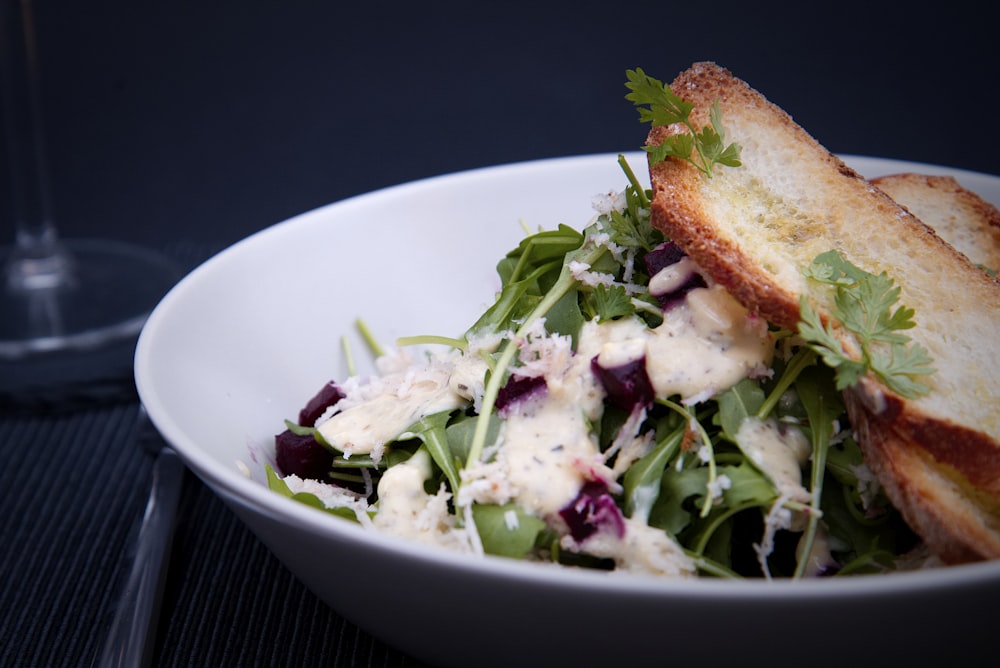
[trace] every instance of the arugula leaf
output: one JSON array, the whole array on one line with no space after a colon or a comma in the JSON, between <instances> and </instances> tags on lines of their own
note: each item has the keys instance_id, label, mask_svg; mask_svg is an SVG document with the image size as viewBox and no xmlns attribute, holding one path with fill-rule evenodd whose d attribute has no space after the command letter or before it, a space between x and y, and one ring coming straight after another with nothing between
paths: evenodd
<instances>
[{"instance_id":1,"label":"arugula leaf","mask_svg":"<svg viewBox=\"0 0 1000 668\"><path fill-rule=\"evenodd\" d=\"M576 250L583 242L583 235L576 230L561 223L556 230L542 231L531 235L522 240L516 248L508 253L498 264L497 269L504 285L520 280L524 276L541 266L552 266L553 261L557 272L562 260L566 253Z\"/></svg>"},{"instance_id":2,"label":"arugula leaf","mask_svg":"<svg viewBox=\"0 0 1000 668\"><path fill-rule=\"evenodd\" d=\"M649 511L648 525L662 529L673 535L678 535L699 518L699 511L689 507L688 500L696 500L705 496L708 480L708 470L703 467L690 467L679 470L673 466L669 466L664 469L659 485L659 492Z\"/></svg>"},{"instance_id":3,"label":"arugula leaf","mask_svg":"<svg viewBox=\"0 0 1000 668\"><path fill-rule=\"evenodd\" d=\"M823 496L822 507L824 522L829 532L831 544L837 546L835 555L843 565L836 575L844 576L861 573L876 573L891 570L898 556L913 548L918 541L897 510L891 508L885 513L865 521L859 519L847 489L843 487L843 493L830 493Z\"/></svg>"},{"instance_id":4,"label":"arugula leaf","mask_svg":"<svg viewBox=\"0 0 1000 668\"><path fill-rule=\"evenodd\" d=\"M467 331L466 336L480 332L499 332L513 327L513 323L523 320L537 305L541 297L534 293L533 287L535 278L535 272L522 280L507 284L502 289L496 300ZM544 267L537 270L543 271Z\"/></svg>"},{"instance_id":5,"label":"arugula leaf","mask_svg":"<svg viewBox=\"0 0 1000 668\"><path fill-rule=\"evenodd\" d=\"M687 428L683 423L657 443L655 448L629 467L624 476L623 483L626 515L643 522L647 521L650 512L659 497L661 484L667 464L673 460L679 450Z\"/></svg>"},{"instance_id":6,"label":"arugula leaf","mask_svg":"<svg viewBox=\"0 0 1000 668\"><path fill-rule=\"evenodd\" d=\"M727 465L720 467L720 474L724 475L730 480L731 484L723 493L723 500L726 505L740 508L750 505L765 507L770 505L778 495L768 477L749 463L736 466Z\"/></svg>"},{"instance_id":7,"label":"arugula leaf","mask_svg":"<svg viewBox=\"0 0 1000 668\"><path fill-rule=\"evenodd\" d=\"M812 451L812 468L810 486L812 498L810 506L812 510L808 515L808 523L802 542L801 556L796 566L794 577L798 578L804 575L819 527L820 509L830 441L832 437L835 421L845 412L841 394L830 390L829 368L812 367L799 375L795 382L796 391L807 413Z\"/></svg>"},{"instance_id":8,"label":"arugula leaf","mask_svg":"<svg viewBox=\"0 0 1000 668\"><path fill-rule=\"evenodd\" d=\"M313 427L302 426L297 423L287 419L284 422L287 429L294 434L298 436L313 436L316 434L317 430Z\"/></svg>"},{"instance_id":9,"label":"arugula leaf","mask_svg":"<svg viewBox=\"0 0 1000 668\"><path fill-rule=\"evenodd\" d=\"M668 86L658 79L649 76L640 68L626 71L626 87L630 92L624 97L638 108L640 121L656 126L683 125L688 131L669 136L658 145L644 147L654 164L671 157L680 159L693 165L710 178L716 164L735 167L740 165L741 145L734 143L726 145L720 110L717 100L710 111L710 124L698 131L689 120L694 106L673 93Z\"/></svg>"},{"instance_id":10,"label":"arugula leaf","mask_svg":"<svg viewBox=\"0 0 1000 668\"><path fill-rule=\"evenodd\" d=\"M745 378L729 389L716 396L719 410L715 417L715 421L721 428L724 435L735 444L737 431L745 420L756 415L764 403L765 395L758 382L749 378Z\"/></svg>"},{"instance_id":11,"label":"arugula leaf","mask_svg":"<svg viewBox=\"0 0 1000 668\"><path fill-rule=\"evenodd\" d=\"M417 438L425 445L434 462L446 476L452 490L457 490L459 486L459 475L455 457L451 451L446 432L446 427L451 416L451 411L444 411L422 417L401 435L399 439Z\"/></svg>"},{"instance_id":12,"label":"arugula leaf","mask_svg":"<svg viewBox=\"0 0 1000 668\"><path fill-rule=\"evenodd\" d=\"M706 467L698 466L679 470L669 466L663 473L660 495L651 511L649 524L676 534L691 526L684 538L684 543L695 546L695 551L700 553L715 531L734 514L751 507L769 508L778 495L768 477L748 462L737 465L724 465L719 467L719 475L724 475L729 481L729 485L723 490L720 503L712 506L711 514L701 514L688 508L685 502L703 506L710 474Z\"/></svg>"},{"instance_id":13,"label":"arugula leaf","mask_svg":"<svg viewBox=\"0 0 1000 668\"><path fill-rule=\"evenodd\" d=\"M446 429L449 449L463 467L467 461L476 427L476 416L469 416L459 413ZM498 436L500 425L500 418L494 414L490 416L490 422L486 437L487 442L494 442Z\"/></svg>"},{"instance_id":14,"label":"arugula leaf","mask_svg":"<svg viewBox=\"0 0 1000 668\"><path fill-rule=\"evenodd\" d=\"M352 509L341 507L327 508L316 495L305 492L293 493L285 482L269 464L265 464L265 472L267 480L267 485L270 490L295 501L351 521L358 522L357 517Z\"/></svg>"},{"instance_id":15,"label":"arugula leaf","mask_svg":"<svg viewBox=\"0 0 1000 668\"><path fill-rule=\"evenodd\" d=\"M546 314L545 327L546 331L551 334L559 334L572 337L574 348L579 338L579 334L584 324L584 317L580 309L578 296L576 290L570 290L552 305Z\"/></svg>"},{"instance_id":16,"label":"arugula leaf","mask_svg":"<svg viewBox=\"0 0 1000 668\"><path fill-rule=\"evenodd\" d=\"M485 552L489 554L517 558L524 557L534 546L538 536L546 527L544 521L526 512L513 502L502 506L474 504L472 506L473 519Z\"/></svg>"},{"instance_id":17,"label":"arugula leaf","mask_svg":"<svg viewBox=\"0 0 1000 668\"><path fill-rule=\"evenodd\" d=\"M885 272L878 275L871 274L850 263L838 251L829 251L816 257L811 265L802 271L807 278L833 286L835 293L831 316L856 337L860 350L859 359L850 355L837 336L832 322L824 324L819 314L805 296L800 298L800 322L797 330L809 346L818 353L826 364L836 370L835 379L839 391L854 385L870 371L886 386L903 397L912 398L929 392L931 387L918 381L917 377L933 374L932 360L925 348L910 342L910 338L897 332L915 327L914 310L902 305L896 306L901 290ZM879 352L875 343L889 344L889 355Z\"/></svg>"}]
</instances>

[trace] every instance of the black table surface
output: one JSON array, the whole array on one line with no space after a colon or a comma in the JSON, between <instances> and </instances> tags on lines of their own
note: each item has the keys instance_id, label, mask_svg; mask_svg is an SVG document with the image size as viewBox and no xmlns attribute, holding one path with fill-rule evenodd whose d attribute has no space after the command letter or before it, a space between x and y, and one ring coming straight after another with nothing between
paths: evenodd
<instances>
[{"instance_id":1,"label":"black table surface","mask_svg":"<svg viewBox=\"0 0 1000 668\"><path fill-rule=\"evenodd\" d=\"M712 3L634 2L386 3L238 0L159 2L36 0L37 38L55 219L63 236L119 239L165 252L186 270L248 234L317 206L401 182L487 165L638 148L645 134L624 94L625 69L639 67L666 81L696 60L715 60L758 88L834 152L890 157L1000 174L1000 136L994 120L999 61L994 27L977 2L955 2L917 7L898 3ZM141 443L150 438L130 379L130 348L101 359L101 381L0 396L0 666L88 666L102 643L149 487L153 462ZM155 647L155 665L415 666L420 664L345 620L306 590L199 480L187 474ZM14 386L32 372L5 362L2 385ZM5 205L0 232L12 229ZM69 376L74 361L58 362Z\"/></svg>"}]
</instances>

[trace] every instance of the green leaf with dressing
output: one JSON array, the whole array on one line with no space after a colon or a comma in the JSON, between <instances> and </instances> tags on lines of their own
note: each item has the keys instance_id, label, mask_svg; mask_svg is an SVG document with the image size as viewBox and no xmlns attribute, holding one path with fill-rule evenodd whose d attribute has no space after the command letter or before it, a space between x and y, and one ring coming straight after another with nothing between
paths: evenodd
<instances>
[{"instance_id":1,"label":"green leaf with dressing","mask_svg":"<svg viewBox=\"0 0 1000 668\"><path fill-rule=\"evenodd\" d=\"M451 450L446 432L446 428L451 417L451 411L443 411L419 419L416 423L404 432L400 437L401 439L416 438L423 442L436 465L447 477L451 489L455 490L459 488L459 474L455 455Z\"/></svg>"},{"instance_id":2,"label":"green leaf with dressing","mask_svg":"<svg viewBox=\"0 0 1000 668\"><path fill-rule=\"evenodd\" d=\"M534 546L539 535L546 527L545 522L538 518L529 514L512 502L503 506L476 504L472 505L472 513L484 550L488 554L516 558L524 557Z\"/></svg>"},{"instance_id":3,"label":"green leaf with dressing","mask_svg":"<svg viewBox=\"0 0 1000 668\"><path fill-rule=\"evenodd\" d=\"M476 417L458 413L446 429L446 434L450 451L460 467L464 467L467 461L476 427ZM493 443L498 436L500 425L500 419L495 415L490 415L486 441Z\"/></svg>"},{"instance_id":4,"label":"green leaf with dressing","mask_svg":"<svg viewBox=\"0 0 1000 668\"><path fill-rule=\"evenodd\" d=\"M736 435L744 421L748 418L756 416L765 400L765 394L757 381L746 378L740 381L733 387L718 395L717 399L719 410L714 420L729 440L736 443Z\"/></svg>"},{"instance_id":5,"label":"green leaf with dressing","mask_svg":"<svg viewBox=\"0 0 1000 668\"><path fill-rule=\"evenodd\" d=\"M303 492L293 493L286 483L269 464L265 464L265 470L267 485L270 490L295 501L345 519L358 522L357 516L353 510L341 507L327 508L316 495Z\"/></svg>"},{"instance_id":6,"label":"green leaf with dressing","mask_svg":"<svg viewBox=\"0 0 1000 668\"><path fill-rule=\"evenodd\" d=\"M666 467L676 457L686 431L686 425L682 425L658 441L654 449L634 463L625 473L623 483L626 515L645 522L660 495L661 483Z\"/></svg>"}]
</instances>

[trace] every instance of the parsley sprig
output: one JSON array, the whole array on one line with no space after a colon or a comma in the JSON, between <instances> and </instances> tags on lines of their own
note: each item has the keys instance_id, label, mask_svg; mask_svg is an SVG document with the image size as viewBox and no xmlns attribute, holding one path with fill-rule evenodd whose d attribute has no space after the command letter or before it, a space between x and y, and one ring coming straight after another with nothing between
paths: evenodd
<instances>
[{"instance_id":1,"label":"parsley sprig","mask_svg":"<svg viewBox=\"0 0 1000 668\"><path fill-rule=\"evenodd\" d=\"M836 289L831 315L847 330L856 336L861 351L858 359L850 355L836 334L832 323L823 323L817 311L804 296L800 301L801 320L797 330L809 346L819 354L827 365L835 369L836 387L841 390L854 385L868 372L873 373L882 383L901 396L910 398L929 393L930 387L917 379L933 373L932 360L927 350L899 331L915 327L913 309L897 304L901 290L885 272L874 276L850 263L838 251L829 251L816 257L811 265L802 272L809 278L832 286ZM888 352L879 351L879 343L888 345Z\"/></svg>"},{"instance_id":2,"label":"parsley sprig","mask_svg":"<svg viewBox=\"0 0 1000 668\"><path fill-rule=\"evenodd\" d=\"M659 126L678 124L685 126L689 132L672 135L657 146L647 146L643 149L649 153L654 164L671 157L683 160L693 165L708 177L712 176L715 164L735 167L740 166L741 145L734 143L726 144L720 109L717 100L710 111L710 124L698 131L689 119L694 106L673 93L668 86L658 79L649 76L640 68L626 71L627 80L626 88L632 91L624 97L638 107L641 122Z\"/></svg>"}]
</instances>

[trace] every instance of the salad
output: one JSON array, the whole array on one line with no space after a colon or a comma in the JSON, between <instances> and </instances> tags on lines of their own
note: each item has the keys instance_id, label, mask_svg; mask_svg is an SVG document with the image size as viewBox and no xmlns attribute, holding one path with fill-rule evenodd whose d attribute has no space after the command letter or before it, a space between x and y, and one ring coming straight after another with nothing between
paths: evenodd
<instances>
[{"instance_id":1,"label":"salad","mask_svg":"<svg viewBox=\"0 0 1000 668\"><path fill-rule=\"evenodd\" d=\"M835 371L799 331L780 330L745 309L649 222L649 196L622 157L624 189L594 197L594 216L578 230L567 225L530 233L496 263L502 286L491 306L458 338L416 334L385 350L368 334L378 373L332 380L317 391L275 438L275 464L266 468L270 489L374 530L474 555L484 554L577 567L678 577L795 578L886 572L929 565L918 540L886 498L866 466L847 420Z\"/></svg>"}]
</instances>

